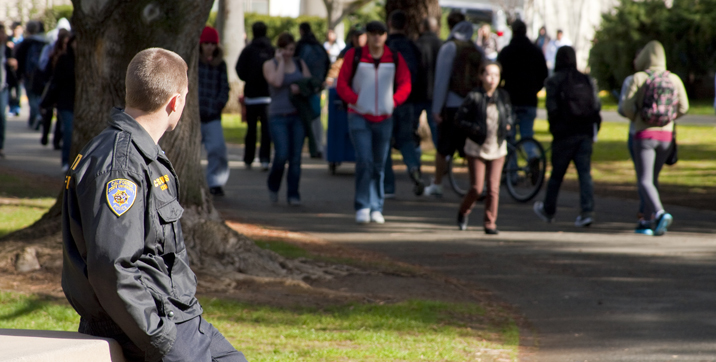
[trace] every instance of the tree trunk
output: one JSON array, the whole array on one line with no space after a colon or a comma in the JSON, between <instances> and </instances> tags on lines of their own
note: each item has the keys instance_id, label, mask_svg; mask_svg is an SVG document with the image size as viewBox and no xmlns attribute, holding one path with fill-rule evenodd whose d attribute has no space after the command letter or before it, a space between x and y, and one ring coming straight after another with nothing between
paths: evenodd
<instances>
[{"instance_id":1,"label":"tree trunk","mask_svg":"<svg viewBox=\"0 0 716 362\"><path fill-rule=\"evenodd\" d=\"M241 52L244 47L245 42L244 37L245 32L243 2L239 1L225 0L219 0L219 6L216 25L224 52L224 59L227 65L228 77L231 89L229 99L224 110L228 112L240 112L240 106L238 100L239 95L243 92L243 85L238 76L235 70L235 65Z\"/></svg>"},{"instance_id":2,"label":"tree trunk","mask_svg":"<svg viewBox=\"0 0 716 362\"><path fill-rule=\"evenodd\" d=\"M419 34L419 27L422 20L428 16L434 17L440 21L442 12L438 0L386 0L386 15L389 19L391 13L395 10L401 10L406 13L408 21L406 30L406 34L411 38L416 39ZM388 19L386 19L387 24Z\"/></svg>"},{"instance_id":3,"label":"tree trunk","mask_svg":"<svg viewBox=\"0 0 716 362\"><path fill-rule=\"evenodd\" d=\"M159 143L173 164L181 182L179 199L185 211L182 221L186 244L194 267L224 275L232 275L243 280L249 275L262 277L300 279L329 277L328 270L285 259L274 253L259 248L249 239L226 226L211 202L200 163L200 129L197 82L199 46L199 38L212 5L213 0L73 0L74 12L72 22L78 41L76 55L76 101L71 158L75 156L89 140L106 128L111 107L124 107L126 68L135 54L146 48L161 47L178 53L189 65L189 93L185 109L177 129L164 135ZM54 207L37 223L26 230L34 235L39 233L56 234L60 221L62 198L61 193Z\"/></svg>"},{"instance_id":4,"label":"tree trunk","mask_svg":"<svg viewBox=\"0 0 716 362\"><path fill-rule=\"evenodd\" d=\"M351 1L329 0L323 0L325 6L327 11L327 21L328 29L335 29L344 17L358 10L362 7L370 2L372 0L355 0Z\"/></svg>"}]
</instances>

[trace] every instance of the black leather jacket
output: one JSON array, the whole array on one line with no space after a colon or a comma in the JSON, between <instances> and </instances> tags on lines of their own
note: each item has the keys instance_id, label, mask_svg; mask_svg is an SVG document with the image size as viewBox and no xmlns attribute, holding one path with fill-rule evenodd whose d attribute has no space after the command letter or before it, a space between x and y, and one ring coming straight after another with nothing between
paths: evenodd
<instances>
[{"instance_id":1,"label":"black leather jacket","mask_svg":"<svg viewBox=\"0 0 716 362\"><path fill-rule=\"evenodd\" d=\"M481 146L484 142L487 134L487 104L493 101L496 105L499 113L499 128L497 134L499 145L503 142L508 135L507 125L514 125L514 118L509 94L504 89L499 88L494 92L492 97L488 97L482 88L477 88L468 94L456 113L455 120L457 128L465 132L468 137Z\"/></svg>"},{"instance_id":2,"label":"black leather jacket","mask_svg":"<svg viewBox=\"0 0 716 362\"><path fill-rule=\"evenodd\" d=\"M202 309L195 296L197 280L190 268L179 219L184 211L177 199L179 184L175 171L161 149L144 129L131 116L116 108L112 113L109 127L89 142L75 159L66 177L62 214L63 252L62 287L68 300L81 317L79 332L105 337L125 335L144 353L146 361L159 361L171 348L176 338L176 324L201 315Z\"/></svg>"}]
</instances>

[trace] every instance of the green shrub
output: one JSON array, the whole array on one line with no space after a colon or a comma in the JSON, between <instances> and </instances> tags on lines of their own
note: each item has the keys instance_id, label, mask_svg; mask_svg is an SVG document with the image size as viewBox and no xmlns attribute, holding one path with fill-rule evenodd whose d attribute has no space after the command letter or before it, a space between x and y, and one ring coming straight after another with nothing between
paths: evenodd
<instances>
[{"instance_id":1,"label":"green shrub","mask_svg":"<svg viewBox=\"0 0 716 362\"><path fill-rule=\"evenodd\" d=\"M621 84L626 77L633 73L633 60L637 51L651 40L658 40L665 46L668 69L682 78L689 90L691 85L712 73L716 64L716 0L675 0L672 9L667 9L663 0L647 0L639 2L628 0L622 0L612 12L604 14L600 28L595 34L594 45L590 53L590 62L591 73L597 80L601 89L607 90L620 89Z\"/></svg>"},{"instance_id":2,"label":"green shrub","mask_svg":"<svg viewBox=\"0 0 716 362\"><path fill-rule=\"evenodd\" d=\"M299 40L299 24L303 22L308 22L311 26L312 30L319 42L325 41L327 30L327 24L325 18L314 16L300 16L296 18L265 15L253 13L245 13L245 29L248 39L254 39L251 28L254 22L261 21L267 25L267 36L273 43L282 32L290 32Z\"/></svg>"}]
</instances>

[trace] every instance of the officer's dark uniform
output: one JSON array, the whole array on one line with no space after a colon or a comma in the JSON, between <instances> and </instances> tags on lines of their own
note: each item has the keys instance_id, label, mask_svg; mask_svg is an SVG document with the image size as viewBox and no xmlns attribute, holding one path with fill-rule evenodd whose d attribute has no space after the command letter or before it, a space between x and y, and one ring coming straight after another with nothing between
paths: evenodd
<instances>
[{"instance_id":1,"label":"officer's dark uniform","mask_svg":"<svg viewBox=\"0 0 716 362\"><path fill-rule=\"evenodd\" d=\"M211 345L211 353L217 352L232 361L245 361L243 355L235 350L212 325L201 319L202 309L195 296L197 278L190 268L179 219L184 211L177 200L179 187L177 176L169 160L143 127L122 110L113 109L109 127L89 142L75 159L65 180L63 211L63 260L62 287L68 300L81 317L79 332L97 336L115 338L122 346L127 359L144 361L173 360L173 354L185 359L186 354ZM200 337L209 340L202 342L191 336L198 330ZM222 344L223 351L214 351L214 344ZM178 338L181 342L172 348Z\"/></svg>"}]
</instances>

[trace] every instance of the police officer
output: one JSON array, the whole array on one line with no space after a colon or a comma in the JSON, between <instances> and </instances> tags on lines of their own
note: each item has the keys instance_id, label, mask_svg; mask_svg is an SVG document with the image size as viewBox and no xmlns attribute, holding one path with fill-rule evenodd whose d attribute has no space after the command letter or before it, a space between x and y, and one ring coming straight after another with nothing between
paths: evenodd
<instances>
[{"instance_id":1,"label":"police officer","mask_svg":"<svg viewBox=\"0 0 716 362\"><path fill-rule=\"evenodd\" d=\"M114 338L121 345L126 359L130 361L246 361L242 353L235 350L216 328L201 318L202 309L195 296L197 279L190 267L179 220L183 211L178 201L179 185L177 176L171 164L157 143L165 132L175 130L182 113L188 91L187 64L176 53L158 48L151 48L138 53L129 64L126 76L126 110L113 109L108 127L88 143L76 158L66 176L63 207L63 259L62 284L66 297L81 317L79 332L96 336Z\"/></svg>"}]
</instances>

